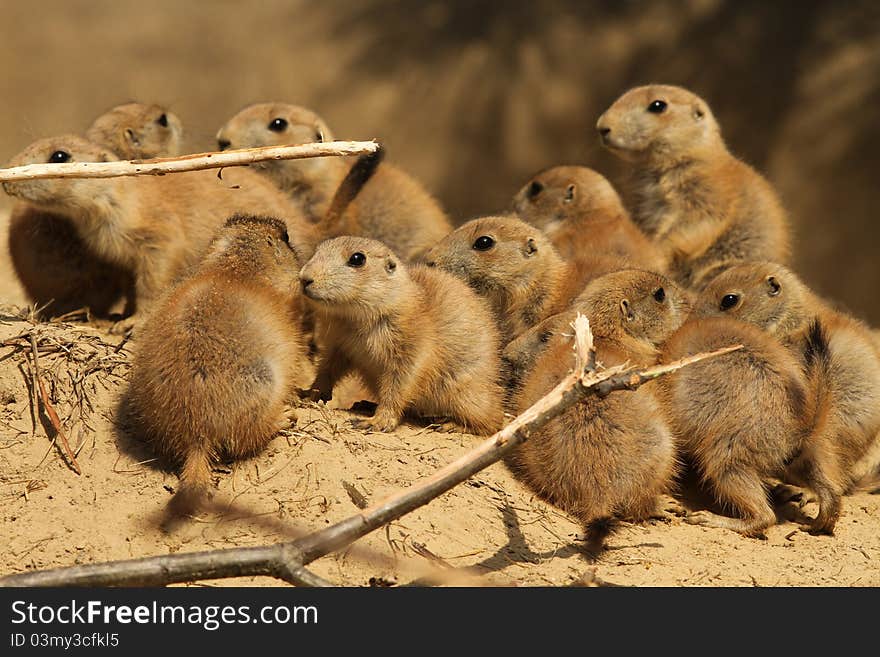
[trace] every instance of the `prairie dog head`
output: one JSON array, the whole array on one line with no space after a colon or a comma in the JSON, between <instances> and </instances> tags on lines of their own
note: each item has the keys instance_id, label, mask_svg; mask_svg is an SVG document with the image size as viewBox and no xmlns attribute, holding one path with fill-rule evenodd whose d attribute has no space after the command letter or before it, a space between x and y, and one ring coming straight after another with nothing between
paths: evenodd
<instances>
[{"instance_id":1,"label":"prairie dog head","mask_svg":"<svg viewBox=\"0 0 880 657\"><path fill-rule=\"evenodd\" d=\"M651 85L634 88L628 91L615 101L598 119L596 127L604 146L622 158L632 161L660 162L679 158L723 145L718 124L706 102L691 92L680 87L664 85Z\"/></svg>"},{"instance_id":2,"label":"prairie dog head","mask_svg":"<svg viewBox=\"0 0 880 657\"><path fill-rule=\"evenodd\" d=\"M70 178L5 181L3 187L7 194L43 207L62 210L88 206L106 185L108 181ZM30 145L12 159L6 166L14 167L32 164L83 162L103 162L114 161L119 158L110 151L75 135L64 135L38 140Z\"/></svg>"},{"instance_id":3,"label":"prairie dog head","mask_svg":"<svg viewBox=\"0 0 880 657\"><path fill-rule=\"evenodd\" d=\"M799 328L808 320L806 306L809 302L809 291L794 273L783 266L772 262L738 264L722 272L709 282L699 295L695 307L695 313L704 316L725 316L756 325L769 332L784 337L790 332Z\"/></svg>"},{"instance_id":4,"label":"prairie dog head","mask_svg":"<svg viewBox=\"0 0 880 657\"><path fill-rule=\"evenodd\" d=\"M237 276L252 280L257 279L274 288L285 297L294 297L298 295L298 277L302 262L294 247L290 243L286 225L282 220L271 217L236 214L229 218L214 238L204 261L207 266L217 265Z\"/></svg>"},{"instance_id":5,"label":"prairie dog head","mask_svg":"<svg viewBox=\"0 0 880 657\"><path fill-rule=\"evenodd\" d=\"M262 103L248 106L229 120L217 133L217 142L220 150L270 146L291 145L330 141L335 139L329 128L320 116L305 107L280 103ZM328 162L336 158L308 158L300 160L274 161L252 165L263 169L282 186L294 186L298 184L309 184L314 177L320 176L335 164Z\"/></svg>"},{"instance_id":6,"label":"prairie dog head","mask_svg":"<svg viewBox=\"0 0 880 657\"><path fill-rule=\"evenodd\" d=\"M500 290L512 290L519 286L526 286L542 277L542 273L551 273L563 269L564 263L546 236L536 227L510 216L492 216L472 220L462 225L429 250L424 259L431 266L437 266L464 280L479 293L485 294Z\"/></svg>"},{"instance_id":7,"label":"prairie dog head","mask_svg":"<svg viewBox=\"0 0 880 657\"><path fill-rule=\"evenodd\" d=\"M180 155L183 132L182 123L177 116L162 106L151 104L129 103L117 106L98 117L87 131L85 136L88 140L106 147L115 153L122 159L145 159Z\"/></svg>"},{"instance_id":8,"label":"prairie dog head","mask_svg":"<svg viewBox=\"0 0 880 657\"><path fill-rule=\"evenodd\" d=\"M606 213L609 218L625 214L621 199L608 180L590 168L577 166L557 166L539 172L515 195L512 206L520 219L539 228L550 236L562 221L588 219L591 213Z\"/></svg>"},{"instance_id":9,"label":"prairie dog head","mask_svg":"<svg viewBox=\"0 0 880 657\"><path fill-rule=\"evenodd\" d=\"M608 337L623 332L631 337L657 346L684 323L691 311L692 302L689 294L669 279L656 273L639 270L629 269L604 275L589 283L582 294L575 301L573 306L585 313L595 327L597 335Z\"/></svg>"},{"instance_id":10,"label":"prairie dog head","mask_svg":"<svg viewBox=\"0 0 880 657\"><path fill-rule=\"evenodd\" d=\"M303 293L312 306L327 314L354 316L364 315L373 316L393 311L401 305L413 303L410 279L405 266L399 257L381 242L365 238L343 236L322 242L317 248L314 255L299 272L299 279Z\"/></svg>"}]
</instances>

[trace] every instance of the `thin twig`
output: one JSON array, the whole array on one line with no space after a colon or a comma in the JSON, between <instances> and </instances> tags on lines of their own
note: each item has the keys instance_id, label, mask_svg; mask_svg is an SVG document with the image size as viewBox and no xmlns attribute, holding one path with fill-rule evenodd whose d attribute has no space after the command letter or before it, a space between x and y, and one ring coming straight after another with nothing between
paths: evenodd
<instances>
[{"instance_id":1,"label":"thin twig","mask_svg":"<svg viewBox=\"0 0 880 657\"><path fill-rule=\"evenodd\" d=\"M0 169L0 182L52 178L107 178L127 176L153 175L246 165L264 161L298 159L317 157L354 155L377 152L379 145L376 141L335 141L323 143L262 147L192 154L173 158L157 158L145 160L32 164L4 169Z\"/></svg>"},{"instance_id":2,"label":"thin twig","mask_svg":"<svg viewBox=\"0 0 880 657\"><path fill-rule=\"evenodd\" d=\"M740 349L740 345L686 358L667 365L625 369L616 367L597 372L587 368L574 370L550 392L503 429L463 456L425 479L331 526L292 541L268 546L226 549L152 557L63 568L0 577L0 586L153 586L181 582L241 576L268 575L293 583L302 583L301 569L314 560L345 547L359 538L424 505L504 456L555 417L589 395L603 396L615 390L631 390L648 381L696 362ZM577 351L576 361L579 365L593 362L592 345L588 322L579 318L575 323Z\"/></svg>"}]
</instances>

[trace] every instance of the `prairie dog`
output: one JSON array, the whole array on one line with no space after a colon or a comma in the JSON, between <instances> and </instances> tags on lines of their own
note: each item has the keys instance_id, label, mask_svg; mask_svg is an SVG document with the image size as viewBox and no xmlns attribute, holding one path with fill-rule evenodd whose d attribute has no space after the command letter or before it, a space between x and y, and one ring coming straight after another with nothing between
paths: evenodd
<instances>
[{"instance_id":1,"label":"prairie dog","mask_svg":"<svg viewBox=\"0 0 880 657\"><path fill-rule=\"evenodd\" d=\"M624 260L633 266L663 273L665 262L659 250L631 220L619 196L609 181L592 169L580 166L557 166L538 172L514 197L513 208L520 219L541 229L550 239L561 256L569 261L591 256L614 256Z\"/></svg>"},{"instance_id":2,"label":"prairie dog","mask_svg":"<svg viewBox=\"0 0 880 657\"><path fill-rule=\"evenodd\" d=\"M172 157L180 154L183 131L182 123L177 116L162 106L151 104L129 103L114 107L97 118L85 133L85 138L89 141L107 148L124 160L139 159L148 159L158 157Z\"/></svg>"},{"instance_id":3,"label":"prairie dog","mask_svg":"<svg viewBox=\"0 0 880 657\"><path fill-rule=\"evenodd\" d=\"M539 229L511 216L492 216L472 220L459 227L427 252L425 259L428 264L445 270L464 280L479 294L488 300L500 325L503 339L507 342L552 314L562 311L584 287L590 275L577 263L566 263L555 250L550 241Z\"/></svg>"},{"instance_id":4,"label":"prairie dog","mask_svg":"<svg viewBox=\"0 0 880 657\"><path fill-rule=\"evenodd\" d=\"M161 456L181 468L181 485L173 503L187 511L211 486L211 464L220 458L241 459L259 452L285 423L284 404L291 399L308 362L299 332L298 257L289 242L285 224L277 219L238 215L230 218L217 234L197 272L165 296L140 332L126 399L131 416L139 430Z\"/></svg>"},{"instance_id":5,"label":"prairie dog","mask_svg":"<svg viewBox=\"0 0 880 657\"><path fill-rule=\"evenodd\" d=\"M880 358L874 334L861 322L834 309L808 289L792 271L775 263L750 263L732 267L711 281L700 296L697 309L701 314L731 317L757 325L781 341L799 362L807 377L815 409L811 433L798 457L787 470L787 480L814 489L819 499L819 512L813 530L830 533L839 515L840 496L849 490L858 476L857 464L875 446L880 428Z\"/></svg>"},{"instance_id":6,"label":"prairie dog","mask_svg":"<svg viewBox=\"0 0 880 657\"><path fill-rule=\"evenodd\" d=\"M639 270L621 270L592 280L566 311L551 316L520 335L505 347L502 356L508 372L508 387L514 388L531 369L554 335L565 335L571 330L569 324L577 311L588 317L594 338L601 338L606 348L625 354L635 362L649 364L657 361L661 344L682 325L689 315L692 301L689 293L661 274Z\"/></svg>"},{"instance_id":7,"label":"prairie dog","mask_svg":"<svg viewBox=\"0 0 880 657\"><path fill-rule=\"evenodd\" d=\"M390 164L383 163L346 212L331 222L324 221L331 198L351 165L340 158L313 158L306 160L294 160L260 163L259 168L297 201L312 221L319 222L324 237L351 235L368 237L385 243L396 253L409 260L417 259L428 248L452 230L449 220L435 199L412 177ZM328 126L317 114L303 107L279 103L263 103L249 106L230 119L216 135L220 149L332 141L333 136Z\"/></svg>"},{"instance_id":8,"label":"prairie dog","mask_svg":"<svg viewBox=\"0 0 880 657\"><path fill-rule=\"evenodd\" d=\"M130 271L92 253L79 237L73 224L61 213L47 211L19 200L13 206L10 218L8 246L15 271L28 297L45 317L59 316L86 306L94 316L107 317L121 298L126 297L129 304L122 314L134 312L133 278ZM180 120L172 113L157 105L132 103L116 107L96 119L86 135L90 140L109 149L122 159L148 158L179 155L182 130Z\"/></svg>"},{"instance_id":9,"label":"prairie dog","mask_svg":"<svg viewBox=\"0 0 880 657\"><path fill-rule=\"evenodd\" d=\"M129 177L102 179L49 179L6 182L3 187L7 193L48 211L62 213L75 227L84 244L99 257L133 273L137 307L142 310L170 285L192 270L204 254L214 234L229 216L237 212L255 213L282 218L286 223L294 246L302 251L304 258L310 255L317 240L313 226L306 222L288 198L262 177L246 169L225 170L221 181L213 171L189 172L160 177ZM109 161L117 158L112 152L73 135L38 140L13 159L11 166L41 162Z\"/></svg>"},{"instance_id":10,"label":"prairie dog","mask_svg":"<svg viewBox=\"0 0 880 657\"><path fill-rule=\"evenodd\" d=\"M700 286L731 263L746 260L770 260L784 262L789 258L790 242L787 216L773 188L758 172L729 153L721 135L719 126L706 102L686 89L664 85L651 85L632 89L623 95L598 119L597 128L603 144L614 153L633 164L635 202L634 221L660 248L667 259L670 273L687 286Z\"/></svg>"},{"instance_id":11,"label":"prairie dog","mask_svg":"<svg viewBox=\"0 0 880 657\"><path fill-rule=\"evenodd\" d=\"M577 404L549 422L512 453L508 462L514 472L540 495L575 516L586 528L587 539L592 551L600 548L617 520L643 521L656 514L658 495L670 491L677 466L673 437L663 417L660 406L650 384L630 393L616 393L602 399L589 398ZM517 394L513 405L516 412L522 412L548 392L570 371L573 362L570 338L558 333L553 335L526 378L521 392ZM604 339L596 338L597 361L608 367L632 360L632 356ZM566 319L572 320L575 313L566 313Z\"/></svg>"},{"instance_id":12,"label":"prairie dog","mask_svg":"<svg viewBox=\"0 0 880 657\"><path fill-rule=\"evenodd\" d=\"M313 389L322 401L330 400L335 384L350 371L358 372L369 389L378 396L378 406L372 419L357 424L378 431L393 431L406 411L428 416L447 416L474 433L489 434L499 429L503 419L499 367L499 340L491 312L484 302L462 282L447 273L417 265L408 266L384 244L366 238L340 237L320 243L313 258L300 271L301 288L317 317L316 337L322 348Z\"/></svg>"},{"instance_id":13,"label":"prairie dog","mask_svg":"<svg viewBox=\"0 0 880 657\"><path fill-rule=\"evenodd\" d=\"M664 377L660 383L666 414L681 449L694 463L702 480L719 504L738 517L720 516L708 511L691 512L686 519L689 523L730 529L751 537L761 537L765 529L776 523L776 517L768 499L767 482L782 475L788 462L801 447L810 411L805 378L799 364L789 351L774 338L755 326L729 318L705 318L693 317L673 334L663 348L663 362L731 345L742 344L744 349L693 364Z\"/></svg>"}]
</instances>

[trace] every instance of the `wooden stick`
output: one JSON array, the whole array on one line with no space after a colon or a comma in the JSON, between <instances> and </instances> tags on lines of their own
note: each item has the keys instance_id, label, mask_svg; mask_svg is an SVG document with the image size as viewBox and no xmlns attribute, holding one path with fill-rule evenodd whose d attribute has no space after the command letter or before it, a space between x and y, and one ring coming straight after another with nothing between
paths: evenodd
<instances>
[{"instance_id":1,"label":"wooden stick","mask_svg":"<svg viewBox=\"0 0 880 657\"><path fill-rule=\"evenodd\" d=\"M496 462L552 419L588 395L604 396L615 390L633 390L648 381L696 362L740 349L739 345L685 358L670 364L650 367L624 369L621 365L598 372L588 366L596 360L587 319L580 315L574 322L577 368L544 397L500 431L460 458L418 483L331 526L292 541L271 546L214 550L61 568L0 577L0 586L152 586L205 579L242 576L269 575L288 581L308 563L348 545L359 538L429 502L489 465Z\"/></svg>"},{"instance_id":2,"label":"wooden stick","mask_svg":"<svg viewBox=\"0 0 880 657\"><path fill-rule=\"evenodd\" d=\"M37 383L44 408L57 435L61 440L65 455L71 467L77 475L83 474L72 450L71 449L57 413L50 401L46 391L40 374L38 356L38 347L33 333L30 333L30 340L33 352L34 368L34 377Z\"/></svg>"},{"instance_id":3,"label":"wooden stick","mask_svg":"<svg viewBox=\"0 0 880 657\"><path fill-rule=\"evenodd\" d=\"M379 144L373 141L340 141L254 148L192 154L173 158L157 158L145 160L32 164L4 169L0 169L0 182L52 178L105 178L146 175L162 175L170 173L246 165L264 161L298 159L317 157L355 155L377 152Z\"/></svg>"}]
</instances>

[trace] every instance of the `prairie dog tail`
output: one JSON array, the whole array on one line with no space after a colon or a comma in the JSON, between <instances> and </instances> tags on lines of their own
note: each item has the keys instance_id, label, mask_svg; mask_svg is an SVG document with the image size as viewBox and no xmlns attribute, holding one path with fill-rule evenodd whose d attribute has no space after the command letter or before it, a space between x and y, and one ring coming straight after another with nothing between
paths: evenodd
<instances>
[{"instance_id":1,"label":"prairie dog tail","mask_svg":"<svg viewBox=\"0 0 880 657\"><path fill-rule=\"evenodd\" d=\"M208 496L211 483L211 463L210 454L204 449L200 447L194 449L188 453L180 476L180 485L168 505L167 514L169 520L181 519L196 512Z\"/></svg>"},{"instance_id":2,"label":"prairie dog tail","mask_svg":"<svg viewBox=\"0 0 880 657\"><path fill-rule=\"evenodd\" d=\"M321 224L324 235L330 237L337 236L343 232L341 218L348 206L356 197L364 186L372 177L385 155L385 148L380 144L375 152L360 155L348 172L336 191Z\"/></svg>"}]
</instances>

